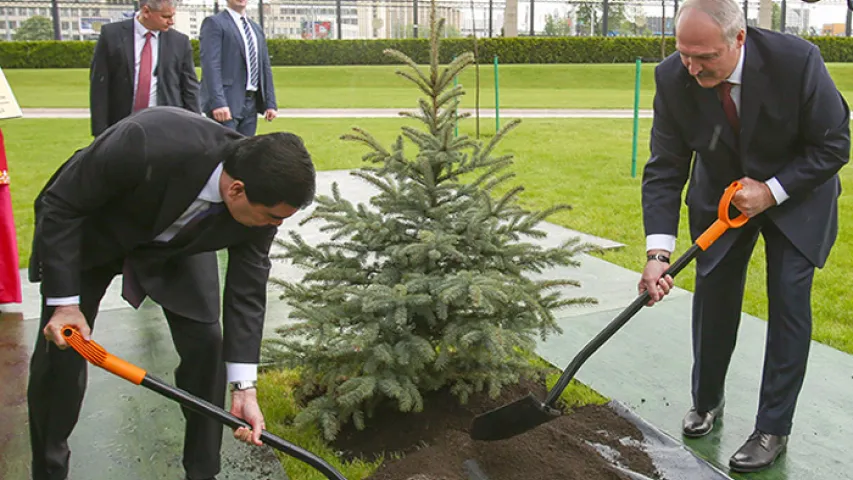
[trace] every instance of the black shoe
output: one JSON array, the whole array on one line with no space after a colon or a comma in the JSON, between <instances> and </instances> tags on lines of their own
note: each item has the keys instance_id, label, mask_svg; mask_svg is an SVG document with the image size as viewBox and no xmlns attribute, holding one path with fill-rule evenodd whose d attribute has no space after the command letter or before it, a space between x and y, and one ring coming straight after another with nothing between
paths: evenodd
<instances>
[{"instance_id":1,"label":"black shoe","mask_svg":"<svg viewBox=\"0 0 853 480\"><path fill-rule=\"evenodd\" d=\"M730 459L729 464L732 471L746 473L760 471L772 465L775 461L786 449L788 441L788 436L778 436L765 433L755 430L748 439Z\"/></svg>"},{"instance_id":2,"label":"black shoe","mask_svg":"<svg viewBox=\"0 0 853 480\"><path fill-rule=\"evenodd\" d=\"M683 421L683 435L692 438L696 438L701 437L711 432L718 417L722 416L724 408L724 400L718 406L707 412L698 412L695 407L688 412Z\"/></svg>"},{"instance_id":3,"label":"black shoe","mask_svg":"<svg viewBox=\"0 0 853 480\"><path fill-rule=\"evenodd\" d=\"M216 480L216 477L212 477L205 479L190 479L189 475L184 478L187 480Z\"/></svg>"}]
</instances>

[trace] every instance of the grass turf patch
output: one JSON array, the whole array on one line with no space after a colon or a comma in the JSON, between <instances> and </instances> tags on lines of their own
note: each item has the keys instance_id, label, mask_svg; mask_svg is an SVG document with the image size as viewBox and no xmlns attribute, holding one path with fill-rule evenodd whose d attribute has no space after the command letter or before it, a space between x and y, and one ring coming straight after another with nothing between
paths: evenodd
<instances>
[{"instance_id":1,"label":"grass turf patch","mask_svg":"<svg viewBox=\"0 0 853 480\"><path fill-rule=\"evenodd\" d=\"M499 66L500 108L633 108L635 66L631 64L543 64L525 65L514 64ZM412 86L394 73L398 66L317 66L313 67L273 67L273 73L279 108L412 108ZM6 69L5 73L20 105L26 108L88 108L89 94L89 69ZM480 107L493 109L495 104L493 64L480 65ZM834 63L827 66L839 89L849 98L853 97L853 64ZM644 64L641 74L641 108L651 108L654 91L654 64ZM462 108L475 107L475 68L468 68L458 80L466 89Z\"/></svg>"}]
</instances>

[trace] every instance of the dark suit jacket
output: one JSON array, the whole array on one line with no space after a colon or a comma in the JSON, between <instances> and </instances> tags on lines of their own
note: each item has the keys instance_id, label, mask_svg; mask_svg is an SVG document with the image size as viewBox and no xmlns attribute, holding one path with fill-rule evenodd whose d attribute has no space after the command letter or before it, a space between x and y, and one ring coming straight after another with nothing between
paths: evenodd
<instances>
[{"instance_id":1,"label":"dark suit jacket","mask_svg":"<svg viewBox=\"0 0 853 480\"><path fill-rule=\"evenodd\" d=\"M219 320L219 289L216 250L228 248L228 262L223 299L223 320L225 340L225 361L257 364L266 304L266 285L270 269L269 250L276 227L246 227L236 222L227 212L211 217L203 231L185 243L155 244L153 239L180 216L195 199L231 144L242 137L237 133L211 120L176 107L151 107L123 120L94 140L91 145L78 151L55 173L35 201L35 229L30 267L30 281L40 281L43 297L63 297L80 295L82 271L116 263L120 272L122 260L128 258L148 295L163 307L197 321L212 322Z\"/></svg>"},{"instance_id":2,"label":"dark suit jacket","mask_svg":"<svg viewBox=\"0 0 853 480\"><path fill-rule=\"evenodd\" d=\"M135 60L133 19L103 25L96 45L90 69L90 110L92 135L97 136L110 126L131 114L134 101ZM170 29L159 34L158 64L153 67L158 79L158 105L182 107L193 112L201 113L198 97L199 83L196 75L192 47L186 34Z\"/></svg>"},{"instance_id":3,"label":"dark suit jacket","mask_svg":"<svg viewBox=\"0 0 853 480\"><path fill-rule=\"evenodd\" d=\"M689 211L691 235L694 241L716 218L717 205L724 190L731 182L746 176L763 182L775 176L790 197L780 205L772 207L764 213L809 261L819 268L824 265L837 235L837 199L841 190L837 171L850 160L850 110L829 75L816 46L800 38L749 27L746 39L741 95L741 133L739 143L730 128L715 90L701 88L683 66L677 53L666 59L655 70L657 90L654 101L654 117L650 144L651 156L644 170L642 193L645 234L677 234L681 192L689 177L685 201ZM721 259L742 230L733 229L724 234L704 255L707 272Z\"/></svg>"},{"instance_id":4,"label":"dark suit jacket","mask_svg":"<svg viewBox=\"0 0 853 480\"><path fill-rule=\"evenodd\" d=\"M205 18L200 29L199 47L202 72L201 89L201 103L203 112L210 116L213 109L228 106L233 115L238 115L244 104L248 74L246 66L246 52L241 33L226 9L217 14ZM259 63L259 100L257 104L258 114L277 107L268 49L262 29L254 21L249 21L257 38Z\"/></svg>"}]
</instances>

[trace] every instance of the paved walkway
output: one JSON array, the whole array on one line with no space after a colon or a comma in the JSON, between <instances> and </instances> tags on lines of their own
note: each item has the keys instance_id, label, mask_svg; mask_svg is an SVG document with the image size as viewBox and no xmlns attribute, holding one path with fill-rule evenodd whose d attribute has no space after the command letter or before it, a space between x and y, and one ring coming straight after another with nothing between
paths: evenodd
<instances>
[{"instance_id":1,"label":"paved walkway","mask_svg":"<svg viewBox=\"0 0 853 480\"><path fill-rule=\"evenodd\" d=\"M502 118L633 118L633 110L609 109L501 109L499 113ZM278 111L278 116L284 118L398 118L401 111L415 111L407 108L395 109L293 109L287 108ZM22 108L24 118L89 118L89 110L84 108ZM495 116L494 108L480 108L480 117L492 118ZM651 118L652 114L651 110L641 110L638 115L642 118ZM474 115L474 109L460 109L460 112L469 112Z\"/></svg>"},{"instance_id":2,"label":"paved walkway","mask_svg":"<svg viewBox=\"0 0 853 480\"><path fill-rule=\"evenodd\" d=\"M632 109L534 109L502 108L499 113L502 118L593 118L632 119L634 114ZM277 111L280 118L397 118L402 111L414 111L413 109L375 108L356 108L350 109L332 108L300 109L286 108ZM24 118L89 118L89 110L84 108L22 108ZM480 116L486 118L495 118L495 108L480 108ZM641 109L638 113L639 118L652 118L653 112L649 109ZM475 109L463 108L460 112L475 115Z\"/></svg>"},{"instance_id":3,"label":"paved walkway","mask_svg":"<svg viewBox=\"0 0 853 480\"><path fill-rule=\"evenodd\" d=\"M689 407L690 343L690 292L677 288L662 304L641 311L581 368L577 379L625 405L680 442L680 420ZM180 478L179 445L183 425L177 407L167 400L93 367L90 371L90 385L80 424L71 439L74 469L71 480ZM809 370L798 408L788 454L772 470L743 478L831 480L851 478L849 455L853 417L848 406L853 394L853 357L813 341ZM564 334L539 343L538 353L562 369L578 350L635 298L638 273L584 254L579 268L546 271L542 277L578 279L583 286L564 292L571 296L591 296L598 299L598 305L566 308L558 314ZM26 359L37 331L38 297L34 286L26 284L23 321L8 321L0 331L4 357L0 357L0 374L7 389L0 397L5 422L0 422L0 479L24 479L28 460L25 393ZM766 322L744 314L727 386L727 409L723 425L707 438L688 442L686 446L727 472L727 460L752 430L757 400ZM118 278L105 299L95 338L107 348L170 382L176 359L162 314L150 303L138 311L129 310L118 297ZM253 452L267 458L249 458L227 435L223 478L234 478L247 463L275 472L276 464L265 450ZM332 180L338 182L342 193L355 202L364 202L371 194L371 187L342 171L320 173L318 191L329 193ZM281 236L291 229L299 231L310 244L326 238L315 221L302 228L297 224L308 212L301 212L281 228ZM287 323L288 308L272 294L265 333L270 338L274 328ZM579 233L546 223L547 238L533 241L554 245ZM273 276L298 280L301 272L281 260L275 263ZM585 238L607 248L618 248L620 244L593 237ZM280 471L258 476L245 475L238 478L285 478Z\"/></svg>"}]
</instances>

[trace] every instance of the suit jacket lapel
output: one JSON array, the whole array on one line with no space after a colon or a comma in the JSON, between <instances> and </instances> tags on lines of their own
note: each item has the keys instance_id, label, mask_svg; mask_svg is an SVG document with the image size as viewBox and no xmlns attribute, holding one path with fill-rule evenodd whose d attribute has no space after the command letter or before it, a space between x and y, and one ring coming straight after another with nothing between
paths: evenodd
<instances>
[{"instance_id":1,"label":"suit jacket lapel","mask_svg":"<svg viewBox=\"0 0 853 480\"><path fill-rule=\"evenodd\" d=\"M712 88L702 88L694 79L692 82L693 94L696 99L703 117L709 120L715 131L719 131L719 138L735 152L740 153L736 136L729 124L716 90Z\"/></svg>"},{"instance_id":2,"label":"suit jacket lapel","mask_svg":"<svg viewBox=\"0 0 853 480\"><path fill-rule=\"evenodd\" d=\"M135 79L135 67L134 30L134 20L130 19L123 25L122 46L127 59L127 64L129 71L129 77L132 85Z\"/></svg>"},{"instance_id":3,"label":"suit jacket lapel","mask_svg":"<svg viewBox=\"0 0 853 480\"><path fill-rule=\"evenodd\" d=\"M767 91L768 77L761 71L763 61L758 50L754 48L751 42L747 39L742 80L740 113L741 125L741 147L745 149L748 145L755 128L757 118Z\"/></svg>"},{"instance_id":4,"label":"suit jacket lapel","mask_svg":"<svg viewBox=\"0 0 853 480\"><path fill-rule=\"evenodd\" d=\"M212 173L222 158L222 152L211 151L204 157L206 161L193 164L185 164L184 169L165 180L167 184L162 206L155 222L153 236L159 235L164 230L177 220L196 199Z\"/></svg>"},{"instance_id":5,"label":"suit jacket lapel","mask_svg":"<svg viewBox=\"0 0 853 480\"><path fill-rule=\"evenodd\" d=\"M164 59L164 55L168 55L170 49L168 45L169 39L169 34L170 30L159 32L158 39L158 60L157 64L155 68L159 76L162 69L162 65L166 63L168 59ZM158 86L161 84L158 82Z\"/></svg>"},{"instance_id":6,"label":"suit jacket lapel","mask_svg":"<svg viewBox=\"0 0 853 480\"><path fill-rule=\"evenodd\" d=\"M231 15L227 10L223 10L221 14L226 25L229 30L236 40L240 46L240 53L244 60L246 59L246 47L241 33L238 26L235 21Z\"/></svg>"}]
</instances>

